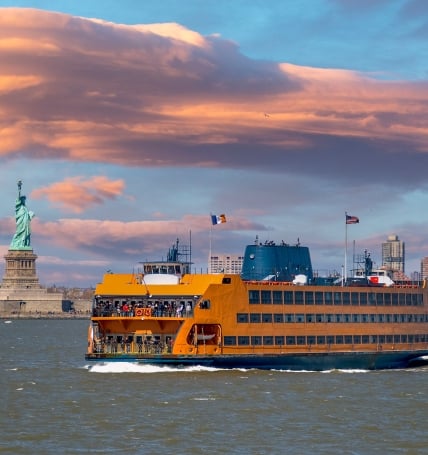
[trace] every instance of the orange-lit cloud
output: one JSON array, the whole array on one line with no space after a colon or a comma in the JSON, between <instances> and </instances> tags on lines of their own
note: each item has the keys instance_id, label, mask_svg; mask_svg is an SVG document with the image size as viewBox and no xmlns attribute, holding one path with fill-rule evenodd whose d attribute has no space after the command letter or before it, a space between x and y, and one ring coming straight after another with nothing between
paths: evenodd
<instances>
[{"instance_id":1,"label":"orange-lit cloud","mask_svg":"<svg viewBox=\"0 0 428 455\"><path fill-rule=\"evenodd\" d=\"M244 165L243 152L246 143L257 143L264 147L280 148L282 156L296 150L307 151L312 160L318 134L328 138L358 138L362 140L402 141L417 152L427 152L428 129L422 119L428 115L428 88L422 84L382 81L354 72L331 69L319 69L251 60L240 54L237 46L216 36L202 36L177 24L160 24L129 26L47 12L11 8L2 10L0 18L0 58L3 64L0 79L0 156L31 153L32 157L66 158L76 161L99 161L132 166L169 166L177 163L177 152L181 153L179 165L229 167L237 164ZM221 148L213 149L213 145L234 148L223 156ZM188 152L193 147L198 148L202 153ZM203 151L205 147L211 151L209 158Z\"/></svg>"},{"instance_id":2,"label":"orange-lit cloud","mask_svg":"<svg viewBox=\"0 0 428 455\"><path fill-rule=\"evenodd\" d=\"M123 192L125 185L123 180L110 180L103 176L95 176L89 179L85 179L82 177L76 177L68 178L61 182L57 182L45 187L32 190L31 197L38 199L46 198L55 205L65 210L76 213L80 213L89 207L94 205L101 204L108 199L113 199L121 195Z\"/></svg>"}]
</instances>

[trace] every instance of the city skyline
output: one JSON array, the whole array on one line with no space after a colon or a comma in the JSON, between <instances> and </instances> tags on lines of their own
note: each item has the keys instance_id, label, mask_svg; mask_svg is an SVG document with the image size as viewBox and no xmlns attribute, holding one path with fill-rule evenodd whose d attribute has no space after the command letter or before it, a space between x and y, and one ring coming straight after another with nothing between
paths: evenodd
<instances>
[{"instance_id":1,"label":"city skyline","mask_svg":"<svg viewBox=\"0 0 428 455\"><path fill-rule=\"evenodd\" d=\"M428 256L427 180L428 156L426 126L428 93L426 4L418 0L401 0L373 2L312 0L260 3L191 0L156 2L123 1L59 2L47 1L0 2L0 155L3 196L0 202L0 254L5 256L13 236L16 181L21 180L29 209L33 211L31 244L37 256L37 272L43 285L94 286L106 271L129 272L139 261L163 259L176 238L187 245L191 238L194 269L206 269L210 249L239 255L256 239L309 246L315 270L340 270L344 263L345 212L360 222L347 227L349 247L354 241L358 252L369 250L378 266L382 261L381 244L391 233L406 243L406 275L419 270L422 258ZM211 215L225 214L226 222L212 226Z\"/></svg>"}]
</instances>

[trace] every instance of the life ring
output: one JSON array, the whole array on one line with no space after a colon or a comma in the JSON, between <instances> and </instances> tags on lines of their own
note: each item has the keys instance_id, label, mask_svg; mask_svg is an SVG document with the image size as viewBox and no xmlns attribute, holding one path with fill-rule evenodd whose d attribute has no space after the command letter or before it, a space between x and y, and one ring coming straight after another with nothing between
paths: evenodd
<instances>
[{"instance_id":1,"label":"life ring","mask_svg":"<svg viewBox=\"0 0 428 455\"><path fill-rule=\"evenodd\" d=\"M151 315L151 308L145 308L144 311L144 315L148 317L151 317L152 313Z\"/></svg>"},{"instance_id":2,"label":"life ring","mask_svg":"<svg viewBox=\"0 0 428 455\"><path fill-rule=\"evenodd\" d=\"M143 316L144 312L143 313L143 308L137 308L135 311L135 315L138 316Z\"/></svg>"}]
</instances>

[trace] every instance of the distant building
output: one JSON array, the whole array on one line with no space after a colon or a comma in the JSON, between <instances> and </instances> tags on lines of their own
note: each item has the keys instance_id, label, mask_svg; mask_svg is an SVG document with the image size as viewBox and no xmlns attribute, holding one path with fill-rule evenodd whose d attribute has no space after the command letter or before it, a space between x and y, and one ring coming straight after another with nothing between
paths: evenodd
<instances>
[{"instance_id":1,"label":"distant building","mask_svg":"<svg viewBox=\"0 0 428 455\"><path fill-rule=\"evenodd\" d=\"M428 257L424 257L421 261L421 266L420 277L422 280L428 278Z\"/></svg>"},{"instance_id":2,"label":"distant building","mask_svg":"<svg viewBox=\"0 0 428 455\"><path fill-rule=\"evenodd\" d=\"M240 274L242 269L243 261L244 257L239 255L219 254L217 255L211 255L208 262L209 268L209 273L225 273Z\"/></svg>"},{"instance_id":3,"label":"distant building","mask_svg":"<svg viewBox=\"0 0 428 455\"><path fill-rule=\"evenodd\" d=\"M386 242L382 243L382 265L386 268L395 272L402 272L404 275L405 269L405 246L404 242L400 241L397 235L390 235Z\"/></svg>"}]
</instances>

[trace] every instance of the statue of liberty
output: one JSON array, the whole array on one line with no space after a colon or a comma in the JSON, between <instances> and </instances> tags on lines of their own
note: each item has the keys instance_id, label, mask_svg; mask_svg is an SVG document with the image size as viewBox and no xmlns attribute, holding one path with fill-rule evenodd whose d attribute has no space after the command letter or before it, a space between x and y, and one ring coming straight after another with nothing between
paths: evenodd
<instances>
[{"instance_id":1,"label":"statue of liberty","mask_svg":"<svg viewBox=\"0 0 428 455\"><path fill-rule=\"evenodd\" d=\"M15 212L16 226L16 231L10 245L10 250L26 250L31 249L31 245L30 241L31 231L30 225L31 221L34 216L33 212L28 210L26 206L26 197L21 194L22 181L18 181L18 196L16 200Z\"/></svg>"}]
</instances>

